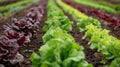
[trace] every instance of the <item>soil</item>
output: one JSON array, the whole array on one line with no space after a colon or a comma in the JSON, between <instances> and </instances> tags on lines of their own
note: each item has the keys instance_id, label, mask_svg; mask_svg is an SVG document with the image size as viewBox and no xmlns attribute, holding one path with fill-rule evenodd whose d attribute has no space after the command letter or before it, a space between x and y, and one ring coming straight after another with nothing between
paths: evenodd
<instances>
[{"instance_id":1,"label":"soil","mask_svg":"<svg viewBox=\"0 0 120 67\"><path fill-rule=\"evenodd\" d=\"M116 28L113 26L113 24L106 22L102 20L101 21L101 25L103 29L111 30L110 31L110 35L111 35L119 39L120 39L120 26Z\"/></svg>"},{"instance_id":2,"label":"soil","mask_svg":"<svg viewBox=\"0 0 120 67\"><path fill-rule=\"evenodd\" d=\"M47 11L45 8L45 14L43 15L44 17L42 19L41 23L39 27L39 31L37 32L36 37L35 36L32 40L31 38L31 41L28 46L27 44L23 47L21 47L23 48L19 51L21 55L22 54L24 57L24 62L22 63L20 63L13 65L8 62L1 62L0 63L2 63L6 66L4 67L31 67L30 57L32 52L38 52L38 48L39 49L42 44L43 46L42 36L43 36L45 32L43 32L43 29L42 29L44 25L44 21L46 20ZM12 23L11 19L14 18L20 19L21 18L26 15L28 11L32 6L28 8L22 11L21 10L19 14L19 12L14 15L11 17L7 18L7 20L1 19L0 20L1 21L0 24L0 34L4 33L3 32L3 28L2 28L4 24L8 23L11 24Z\"/></svg>"}]
</instances>

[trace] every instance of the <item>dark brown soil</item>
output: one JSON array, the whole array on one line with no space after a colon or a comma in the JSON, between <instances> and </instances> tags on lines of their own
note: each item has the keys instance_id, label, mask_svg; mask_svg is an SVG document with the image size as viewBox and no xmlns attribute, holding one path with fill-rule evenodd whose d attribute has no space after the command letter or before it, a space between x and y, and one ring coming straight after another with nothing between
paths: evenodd
<instances>
[{"instance_id":1,"label":"dark brown soil","mask_svg":"<svg viewBox=\"0 0 120 67\"><path fill-rule=\"evenodd\" d=\"M115 28L113 25L113 24L106 22L102 20L101 19L101 24L103 29L104 29L110 30L110 35L111 35L119 39L120 39L120 27Z\"/></svg>"},{"instance_id":2,"label":"dark brown soil","mask_svg":"<svg viewBox=\"0 0 120 67\"><path fill-rule=\"evenodd\" d=\"M41 23L39 27L39 31L37 32L36 37L35 36L32 40L31 38L31 44L30 42L28 46L27 44L23 47L22 48L20 51L20 52L24 57L24 62L23 63L19 63L15 65L12 65L8 62L5 63L4 61L4 63L5 67L31 67L30 57L32 52L35 51L33 52L38 52L38 48L39 49L41 45L43 45L42 37L44 34L43 29L42 29L44 25L44 21L46 20L47 11L45 8L45 14L43 15L44 17L42 19ZM25 15L28 11L30 7L26 9L17 13L13 16L9 18L6 19L8 20L1 19L0 22L1 20L0 25L0 34L2 34L3 30L3 28L2 28L4 24L8 23L11 24L12 23L11 19L14 18L20 19L21 18L24 16L25 16Z\"/></svg>"}]
</instances>

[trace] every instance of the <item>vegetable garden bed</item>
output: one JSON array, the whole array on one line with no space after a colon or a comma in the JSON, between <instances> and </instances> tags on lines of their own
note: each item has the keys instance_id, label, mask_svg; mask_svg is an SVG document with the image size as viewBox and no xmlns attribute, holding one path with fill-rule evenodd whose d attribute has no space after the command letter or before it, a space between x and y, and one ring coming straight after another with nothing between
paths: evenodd
<instances>
[{"instance_id":1,"label":"vegetable garden bed","mask_svg":"<svg viewBox=\"0 0 120 67\"><path fill-rule=\"evenodd\" d=\"M110 67L119 67L120 55L119 49L120 45L120 24L119 26L120 20L115 14L113 17L113 13L104 12L101 11L91 7L78 4L73 1L67 0L41 0L40 2L32 6L21 11L10 17L7 17L7 19L0 19L0 45L1 43L0 50L0 67L3 65L6 67L58 67L105 67L103 66ZM98 12L99 14L96 13ZM120 13L115 13L118 14ZM103 17L104 14L104 19ZM117 19L114 18L116 17Z\"/></svg>"}]
</instances>

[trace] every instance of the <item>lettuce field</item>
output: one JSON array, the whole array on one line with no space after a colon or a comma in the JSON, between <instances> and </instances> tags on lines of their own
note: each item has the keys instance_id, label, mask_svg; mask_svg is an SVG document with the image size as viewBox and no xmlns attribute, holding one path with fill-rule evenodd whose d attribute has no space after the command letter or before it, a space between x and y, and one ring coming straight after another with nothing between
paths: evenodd
<instances>
[{"instance_id":1,"label":"lettuce field","mask_svg":"<svg viewBox=\"0 0 120 67\"><path fill-rule=\"evenodd\" d=\"M0 67L120 67L120 0L0 0Z\"/></svg>"}]
</instances>

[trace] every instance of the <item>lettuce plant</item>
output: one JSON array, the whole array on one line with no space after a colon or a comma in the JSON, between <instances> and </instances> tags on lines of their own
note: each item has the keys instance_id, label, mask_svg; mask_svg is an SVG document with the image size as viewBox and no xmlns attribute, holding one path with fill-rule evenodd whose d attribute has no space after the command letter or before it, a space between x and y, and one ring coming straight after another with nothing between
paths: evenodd
<instances>
[{"instance_id":1,"label":"lettuce plant","mask_svg":"<svg viewBox=\"0 0 120 67\"><path fill-rule=\"evenodd\" d=\"M50 4L49 2L47 6L48 12L46 13L48 13L47 17L47 21L45 22L46 24L44 27L44 31L46 31L51 27L59 27L69 32L70 31L72 30L72 25L73 23L69 20L67 16L65 16L63 12L61 12L63 11L59 9L54 2L50 2ZM54 6L53 7L53 5L54 5Z\"/></svg>"},{"instance_id":2,"label":"lettuce plant","mask_svg":"<svg viewBox=\"0 0 120 67\"><path fill-rule=\"evenodd\" d=\"M51 28L50 28L43 37L43 42L45 43L51 39L56 38L63 38L70 41L75 42L74 38L70 35L69 34L68 35L66 31L59 28L60 27L54 28L55 27Z\"/></svg>"},{"instance_id":3,"label":"lettuce plant","mask_svg":"<svg viewBox=\"0 0 120 67\"><path fill-rule=\"evenodd\" d=\"M13 23L11 24L7 24L3 26L4 30L2 35L0 37L0 61L4 61L5 62L7 61L11 63L12 64L19 63L17 62L22 62L24 59L22 55L20 54L19 53L19 48L25 44L31 42L30 38L31 39L34 35L35 36L34 34L36 33L40 23L42 21L41 19L43 18L43 14L45 14L45 8L47 1L48 0L45 0L41 2L40 5L37 5L29 10L27 14L23 18L19 20L15 19L13 19Z\"/></svg>"},{"instance_id":4,"label":"lettuce plant","mask_svg":"<svg viewBox=\"0 0 120 67\"><path fill-rule=\"evenodd\" d=\"M49 30L48 31L43 37L43 39L46 43L41 47L40 46L39 53L40 54L33 53L31 56L32 66L35 67L92 67L92 65L87 63L85 60L85 56L83 51L83 47L79 45L76 43L75 42L72 36L68 34L63 30L59 28L53 28Z\"/></svg>"},{"instance_id":5,"label":"lettuce plant","mask_svg":"<svg viewBox=\"0 0 120 67\"><path fill-rule=\"evenodd\" d=\"M64 19L63 18L59 19L57 18L62 17L64 16L60 16L56 17L57 14L58 15L62 15L61 13L59 14L59 9L54 7L57 5L54 4L54 0L49 0L48 5L49 9L48 7L48 16L51 16L50 19L49 17L46 19L48 19L47 23L53 25L53 26L48 27L46 34L43 37L44 45L41 47L40 47L38 55L37 53L33 53L31 56L32 66L35 67L94 67L90 64L86 62L88 61L85 61L85 56L83 51L83 47L77 44L71 35L66 32L69 30L65 30L67 29L61 27L62 25L63 27L64 23L60 26L59 25L59 21L61 24L63 20L64 22ZM49 23L48 23L49 19L50 21ZM56 15L54 15L52 14L56 14ZM53 23L51 22L54 22L54 25ZM51 14L49 14L50 12ZM55 22L56 20L57 22Z\"/></svg>"},{"instance_id":6,"label":"lettuce plant","mask_svg":"<svg viewBox=\"0 0 120 67\"><path fill-rule=\"evenodd\" d=\"M72 7L68 5L63 2L61 1L63 0L56 0L56 1L59 5L60 6L62 7L65 12L67 12L73 16L73 18L77 20L77 28L82 32L86 30L85 26L86 28L86 25L92 24L91 23L96 26L99 27L101 27L101 25L99 21L98 20L91 17L89 17L82 13Z\"/></svg>"},{"instance_id":7,"label":"lettuce plant","mask_svg":"<svg viewBox=\"0 0 120 67\"><path fill-rule=\"evenodd\" d=\"M101 28L97 28L97 27L91 24L91 25L86 26L87 31L86 32L84 38L83 36L83 40L85 37L90 37L91 39L89 43L91 49L96 49L97 48L99 52L101 52L106 58L107 59L112 59L119 58L120 54L119 50L120 52L120 40L119 40L116 38L110 35L109 36L109 31L104 29L103 31Z\"/></svg>"}]
</instances>

